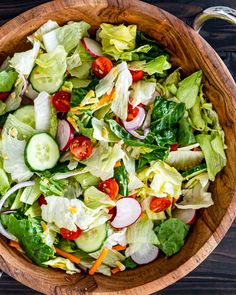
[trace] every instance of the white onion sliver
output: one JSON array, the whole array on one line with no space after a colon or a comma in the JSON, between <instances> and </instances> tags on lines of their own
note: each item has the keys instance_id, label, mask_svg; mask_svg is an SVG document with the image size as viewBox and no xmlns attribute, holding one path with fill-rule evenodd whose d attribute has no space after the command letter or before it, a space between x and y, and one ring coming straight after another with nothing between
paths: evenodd
<instances>
[{"instance_id":1,"label":"white onion sliver","mask_svg":"<svg viewBox=\"0 0 236 295\"><path fill-rule=\"evenodd\" d=\"M142 124L145 118L145 112L144 108L143 108L139 106L136 107L140 110L139 111L136 117L131 121L123 121L124 126L126 130L135 130L139 128Z\"/></svg>"},{"instance_id":2,"label":"white onion sliver","mask_svg":"<svg viewBox=\"0 0 236 295\"><path fill-rule=\"evenodd\" d=\"M59 180L68 178L74 176L88 172L88 170L86 169L85 169L78 171L74 171L62 173L56 173L52 178L55 180Z\"/></svg>"},{"instance_id":3,"label":"white onion sliver","mask_svg":"<svg viewBox=\"0 0 236 295\"><path fill-rule=\"evenodd\" d=\"M198 148L200 146L199 143L197 143L187 146L179 148L178 147L178 151L187 151L191 150L195 148Z\"/></svg>"},{"instance_id":4,"label":"white onion sliver","mask_svg":"<svg viewBox=\"0 0 236 295\"><path fill-rule=\"evenodd\" d=\"M33 181L26 181L28 182L24 182L17 184L8 190L6 194L4 195L0 201L0 212L1 210L3 205L9 196L13 194L16 191L22 188L31 186L35 185L35 182ZM0 221L0 233L9 239L14 240L18 240L13 235L9 233L5 230Z\"/></svg>"},{"instance_id":5,"label":"white onion sliver","mask_svg":"<svg viewBox=\"0 0 236 295\"><path fill-rule=\"evenodd\" d=\"M24 83L24 86L21 92L20 96L22 97L25 93L27 88L28 88L28 84L29 84L24 75L20 73L20 75Z\"/></svg>"},{"instance_id":6,"label":"white onion sliver","mask_svg":"<svg viewBox=\"0 0 236 295\"><path fill-rule=\"evenodd\" d=\"M127 130L130 134L137 138L141 140L144 140L146 137L149 131L149 128L146 128L144 131L144 135L141 135L136 132L137 131L131 130Z\"/></svg>"},{"instance_id":7,"label":"white onion sliver","mask_svg":"<svg viewBox=\"0 0 236 295\"><path fill-rule=\"evenodd\" d=\"M151 107L148 111L142 127L143 131L144 130L150 127L151 122L151 118L152 110Z\"/></svg>"}]
</instances>

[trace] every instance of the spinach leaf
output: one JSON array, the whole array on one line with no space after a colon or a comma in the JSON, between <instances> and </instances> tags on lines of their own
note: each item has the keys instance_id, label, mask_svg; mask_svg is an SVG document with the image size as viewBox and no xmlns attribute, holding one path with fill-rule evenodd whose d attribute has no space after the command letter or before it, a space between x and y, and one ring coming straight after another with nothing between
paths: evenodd
<instances>
[{"instance_id":1,"label":"spinach leaf","mask_svg":"<svg viewBox=\"0 0 236 295\"><path fill-rule=\"evenodd\" d=\"M159 147L158 149L154 150L151 152L143 154L141 154L140 158L138 160L137 169L141 169L142 168L148 164L152 161L159 160L157 159L164 161L168 156L169 152L169 148L167 147Z\"/></svg>"},{"instance_id":2,"label":"spinach leaf","mask_svg":"<svg viewBox=\"0 0 236 295\"><path fill-rule=\"evenodd\" d=\"M122 263L124 264L127 269L133 269L137 267L138 265L133 261L131 257L127 257Z\"/></svg>"},{"instance_id":3,"label":"spinach leaf","mask_svg":"<svg viewBox=\"0 0 236 295\"><path fill-rule=\"evenodd\" d=\"M192 128L187 118L182 117L180 121L179 120L178 138L178 143L180 147L190 145L196 143L195 136L194 136Z\"/></svg>"},{"instance_id":4,"label":"spinach leaf","mask_svg":"<svg viewBox=\"0 0 236 295\"><path fill-rule=\"evenodd\" d=\"M140 47L147 44L151 46L151 49L146 53L141 53L143 52L137 53L135 53L136 57L135 59L138 60L144 60L149 61L161 55L165 55L169 57L169 54L157 44L155 40L146 35L142 32L141 31L137 31L136 40L136 47Z\"/></svg>"},{"instance_id":5,"label":"spinach leaf","mask_svg":"<svg viewBox=\"0 0 236 295\"><path fill-rule=\"evenodd\" d=\"M127 172L125 168L125 166L122 160L121 161L121 166L114 169L114 177L117 182L119 186L119 194L123 196L128 196L128 179Z\"/></svg>"},{"instance_id":6,"label":"spinach leaf","mask_svg":"<svg viewBox=\"0 0 236 295\"><path fill-rule=\"evenodd\" d=\"M167 144L172 144L177 143L178 123L183 116L185 111L185 107L184 103L177 103L173 101L167 100L157 96L155 100L152 114L151 121L150 129L155 135L156 140L159 145L163 146Z\"/></svg>"},{"instance_id":7,"label":"spinach leaf","mask_svg":"<svg viewBox=\"0 0 236 295\"><path fill-rule=\"evenodd\" d=\"M184 240L187 234L190 227L178 219L172 218L165 221L159 226L156 227L155 230L156 233L160 243L159 247L167 256L171 256L178 252L183 246L184 244Z\"/></svg>"},{"instance_id":8,"label":"spinach leaf","mask_svg":"<svg viewBox=\"0 0 236 295\"><path fill-rule=\"evenodd\" d=\"M33 225L29 220L25 218L19 220L15 215L11 214L10 215L6 215L1 219L4 225L10 233L17 237L22 248L26 253L32 261L41 266L46 266L42 264L55 256L53 249L44 243L37 232L36 228Z\"/></svg>"}]
</instances>

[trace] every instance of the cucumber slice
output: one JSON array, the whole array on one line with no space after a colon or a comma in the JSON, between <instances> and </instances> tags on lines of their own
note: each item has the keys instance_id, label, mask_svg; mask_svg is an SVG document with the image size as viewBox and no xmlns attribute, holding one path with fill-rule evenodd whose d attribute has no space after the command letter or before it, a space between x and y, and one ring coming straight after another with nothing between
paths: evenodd
<instances>
[{"instance_id":1,"label":"cucumber slice","mask_svg":"<svg viewBox=\"0 0 236 295\"><path fill-rule=\"evenodd\" d=\"M60 155L58 144L56 142L49 134L45 133L40 133L33 135L29 140L26 146L25 151L25 161L28 167L33 171L45 171L45 170L53 168L57 163L59 159Z\"/></svg>"},{"instance_id":2,"label":"cucumber slice","mask_svg":"<svg viewBox=\"0 0 236 295\"><path fill-rule=\"evenodd\" d=\"M43 73L41 68L38 67L40 66L36 66L33 70L30 76L30 81L34 90L38 92L46 91L47 92L50 94L52 94L58 91L62 85L64 81L64 75L62 76L58 76L55 72L55 75L50 75L47 73Z\"/></svg>"},{"instance_id":3,"label":"cucumber slice","mask_svg":"<svg viewBox=\"0 0 236 295\"><path fill-rule=\"evenodd\" d=\"M103 245L107 237L107 225L105 224L103 224L101 225L81 234L75 241L77 247L87 253L95 252L96 251L100 249Z\"/></svg>"},{"instance_id":4,"label":"cucumber slice","mask_svg":"<svg viewBox=\"0 0 236 295\"><path fill-rule=\"evenodd\" d=\"M32 127L33 128L35 128L35 117L34 106L31 105L27 105L20 108L14 112L14 116L20 121Z\"/></svg>"},{"instance_id":5,"label":"cucumber slice","mask_svg":"<svg viewBox=\"0 0 236 295\"><path fill-rule=\"evenodd\" d=\"M182 175L184 178L184 180L188 180L193 177L201 173L206 171L207 170L207 166L206 163L202 163L204 164L201 164L197 166L193 167L193 168L183 172Z\"/></svg>"}]
</instances>

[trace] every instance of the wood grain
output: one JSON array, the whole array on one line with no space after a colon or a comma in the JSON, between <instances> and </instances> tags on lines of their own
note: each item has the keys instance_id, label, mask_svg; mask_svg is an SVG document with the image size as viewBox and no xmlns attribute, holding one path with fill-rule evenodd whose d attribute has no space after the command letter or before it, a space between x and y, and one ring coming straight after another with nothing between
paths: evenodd
<instances>
[{"instance_id":1,"label":"wood grain","mask_svg":"<svg viewBox=\"0 0 236 295\"><path fill-rule=\"evenodd\" d=\"M228 147L227 154L232 159L224 170L217 178L216 183L212 187L215 203L213 207L203 211L197 222L194 226L185 246L181 252L168 260L161 258L151 264L132 271L127 271L110 278L98 275L93 278L80 275L68 277L63 272L43 269L31 264L7 246L6 242L2 239L0 250L2 260L3 270L30 287L47 294L82 294L86 292L85 287L89 290L94 290L94 294L102 294L107 291L111 294L148 294L161 289L181 278L199 264L216 246L224 235L235 217L236 206L235 201L235 185L236 169L234 165L236 132L235 125L235 112L236 106L234 98L236 94L235 84L227 69L211 47L192 30L183 23L167 13L159 9L137 1L80 1L66 0L51 2L24 14L3 26L0 32L0 58L2 59L8 54L25 48L25 37L48 19L52 18L61 23L71 20L83 19L96 26L101 22L123 23L121 22L136 23L140 29L147 33L168 49L173 57L173 61L176 66L182 66L184 72L188 74L199 68L203 69L207 94L219 115L220 121L225 131Z\"/></svg>"}]
</instances>

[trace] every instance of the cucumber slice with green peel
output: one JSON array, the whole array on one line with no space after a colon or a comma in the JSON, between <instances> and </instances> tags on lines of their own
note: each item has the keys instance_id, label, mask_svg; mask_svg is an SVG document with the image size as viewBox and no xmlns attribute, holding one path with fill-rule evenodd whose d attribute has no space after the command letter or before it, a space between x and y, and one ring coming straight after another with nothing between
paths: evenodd
<instances>
[{"instance_id":1,"label":"cucumber slice with green peel","mask_svg":"<svg viewBox=\"0 0 236 295\"><path fill-rule=\"evenodd\" d=\"M197 166L193 167L193 168L183 172L182 175L184 178L184 180L188 180L193 177L194 177L199 174L206 171L207 170L207 166L206 163L202 163L204 164L201 164Z\"/></svg>"},{"instance_id":2,"label":"cucumber slice with green peel","mask_svg":"<svg viewBox=\"0 0 236 295\"><path fill-rule=\"evenodd\" d=\"M55 72L55 75L44 74L41 69L40 67L36 66L32 71L31 75L30 76L30 83L31 83L34 90L38 92L46 91L47 92L50 94L52 94L58 91L64 82L64 75L62 76L58 76Z\"/></svg>"},{"instance_id":3,"label":"cucumber slice with green peel","mask_svg":"<svg viewBox=\"0 0 236 295\"><path fill-rule=\"evenodd\" d=\"M35 117L34 106L31 105L27 105L20 108L14 112L14 116L20 121L32 127L33 128L35 128Z\"/></svg>"},{"instance_id":4,"label":"cucumber slice with green peel","mask_svg":"<svg viewBox=\"0 0 236 295\"><path fill-rule=\"evenodd\" d=\"M87 253L95 252L96 251L100 249L103 245L107 237L107 225L105 224L103 224L101 225L81 234L75 241L77 247Z\"/></svg>"},{"instance_id":5,"label":"cucumber slice with green peel","mask_svg":"<svg viewBox=\"0 0 236 295\"><path fill-rule=\"evenodd\" d=\"M30 170L35 171L41 172L42 171L53 168L57 163L59 159L60 155L58 144L56 142L52 137L52 136L46 133L39 133L34 135L29 139L29 140L26 146L25 151L25 161Z\"/></svg>"}]
</instances>

